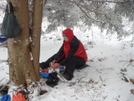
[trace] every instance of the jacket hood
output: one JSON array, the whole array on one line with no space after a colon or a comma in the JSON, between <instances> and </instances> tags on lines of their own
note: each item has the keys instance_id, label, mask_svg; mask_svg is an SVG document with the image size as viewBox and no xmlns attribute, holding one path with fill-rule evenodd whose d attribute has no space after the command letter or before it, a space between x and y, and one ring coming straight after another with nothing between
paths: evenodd
<instances>
[{"instance_id":1,"label":"jacket hood","mask_svg":"<svg viewBox=\"0 0 134 101\"><path fill-rule=\"evenodd\" d=\"M70 43L74 37L74 34L72 30L68 28L69 29L66 29L61 33L64 34L68 37Z\"/></svg>"}]
</instances>

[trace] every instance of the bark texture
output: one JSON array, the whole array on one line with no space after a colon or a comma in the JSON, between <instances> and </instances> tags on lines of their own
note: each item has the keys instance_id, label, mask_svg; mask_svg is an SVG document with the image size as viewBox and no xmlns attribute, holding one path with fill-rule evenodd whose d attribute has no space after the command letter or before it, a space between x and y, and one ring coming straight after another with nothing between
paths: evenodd
<instances>
[{"instance_id":1,"label":"bark texture","mask_svg":"<svg viewBox=\"0 0 134 101\"><path fill-rule=\"evenodd\" d=\"M33 19L32 22L32 30L29 26L29 15L28 4L28 0L11 0L12 3L14 7L14 12L21 27L21 34L14 38L8 39L8 48L9 60L8 58L9 64L9 72L10 82L13 82L16 86L24 84L22 85L30 86L34 82L38 82L40 78L39 71L39 64L40 46L40 36L41 30L42 14L42 10L43 6L41 2L43 0L33 0L34 4L33 9L33 14L31 15Z\"/></svg>"}]
</instances>

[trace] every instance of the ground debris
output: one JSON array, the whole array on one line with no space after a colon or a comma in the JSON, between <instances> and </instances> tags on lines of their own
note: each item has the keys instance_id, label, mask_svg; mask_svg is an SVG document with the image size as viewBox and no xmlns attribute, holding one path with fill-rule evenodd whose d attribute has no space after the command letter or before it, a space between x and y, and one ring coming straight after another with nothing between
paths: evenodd
<instances>
[{"instance_id":1,"label":"ground debris","mask_svg":"<svg viewBox=\"0 0 134 101\"><path fill-rule=\"evenodd\" d=\"M131 89L130 91L134 96L134 89Z\"/></svg>"},{"instance_id":2,"label":"ground debris","mask_svg":"<svg viewBox=\"0 0 134 101\"><path fill-rule=\"evenodd\" d=\"M42 95L48 92L47 90L41 90L39 95Z\"/></svg>"},{"instance_id":3,"label":"ground debris","mask_svg":"<svg viewBox=\"0 0 134 101\"><path fill-rule=\"evenodd\" d=\"M130 79L130 80L132 83L133 85L134 83L134 79Z\"/></svg>"},{"instance_id":4,"label":"ground debris","mask_svg":"<svg viewBox=\"0 0 134 101\"><path fill-rule=\"evenodd\" d=\"M129 82L129 80L123 75L122 81L123 79L125 82Z\"/></svg>"}]
</instances>

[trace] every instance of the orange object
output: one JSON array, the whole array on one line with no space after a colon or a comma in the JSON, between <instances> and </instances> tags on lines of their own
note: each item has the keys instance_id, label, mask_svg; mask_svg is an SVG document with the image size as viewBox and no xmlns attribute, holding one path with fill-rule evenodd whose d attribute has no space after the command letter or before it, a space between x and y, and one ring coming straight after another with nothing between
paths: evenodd
<instances>
[{"instance_id":1,"label":"orange object","mask_svg":"<svg viewBox=\"0 0 134 101\"><path fill-rule=\"evenodd\" d=\"M48 69L44 69L40 72L44 72L48 73L49 72Z\"/></svg>"},{"instance_id":2,"label":"orange object","mask_svg":"<svg viewBox=\"0 0 134 101\"><path fill-rule=\"evenodd\" d=\"M18 92L16 93L18 94L13 94L12 97L12 101L27 101L22 93Z\"/></svg>"}]
</instances>

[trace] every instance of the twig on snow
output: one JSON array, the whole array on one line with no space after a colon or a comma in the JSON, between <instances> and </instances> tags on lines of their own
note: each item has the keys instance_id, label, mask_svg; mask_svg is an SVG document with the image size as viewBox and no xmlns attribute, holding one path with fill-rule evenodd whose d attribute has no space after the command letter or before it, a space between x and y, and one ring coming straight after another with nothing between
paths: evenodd
<instances>
[{"instance_id":1,"label":"twig on snow","mask_svg":"<svg viewBox=\"0 0 134 101\"><path fill-rule=\"evenodd\" d=\"M6 60L0 60L0 63L5 62L9 62Z\"/></svg>"},{"instance_id":2,"label":"twig on snow","mask_svg":"<svg viewBox=\"0 0 134 101\"><path fill-rule=\"evenodd\" d=\"M4 78L0 80L0 82L4 80L5 78L4 76Z\"/></svg>"},{"instance_id":3,"label":"twig on snow","mask_svg":"<svg viewBox=\"0 0 134 101\"><path fill-rule=\"evenodd\" d=\"M129 65L128 63L127 67L131 65L134 66L132 63L134 62L134 59L129 58L131 59L127 60L122 60L118 62L129 62Z\"/></svg>"}]
</instances>

